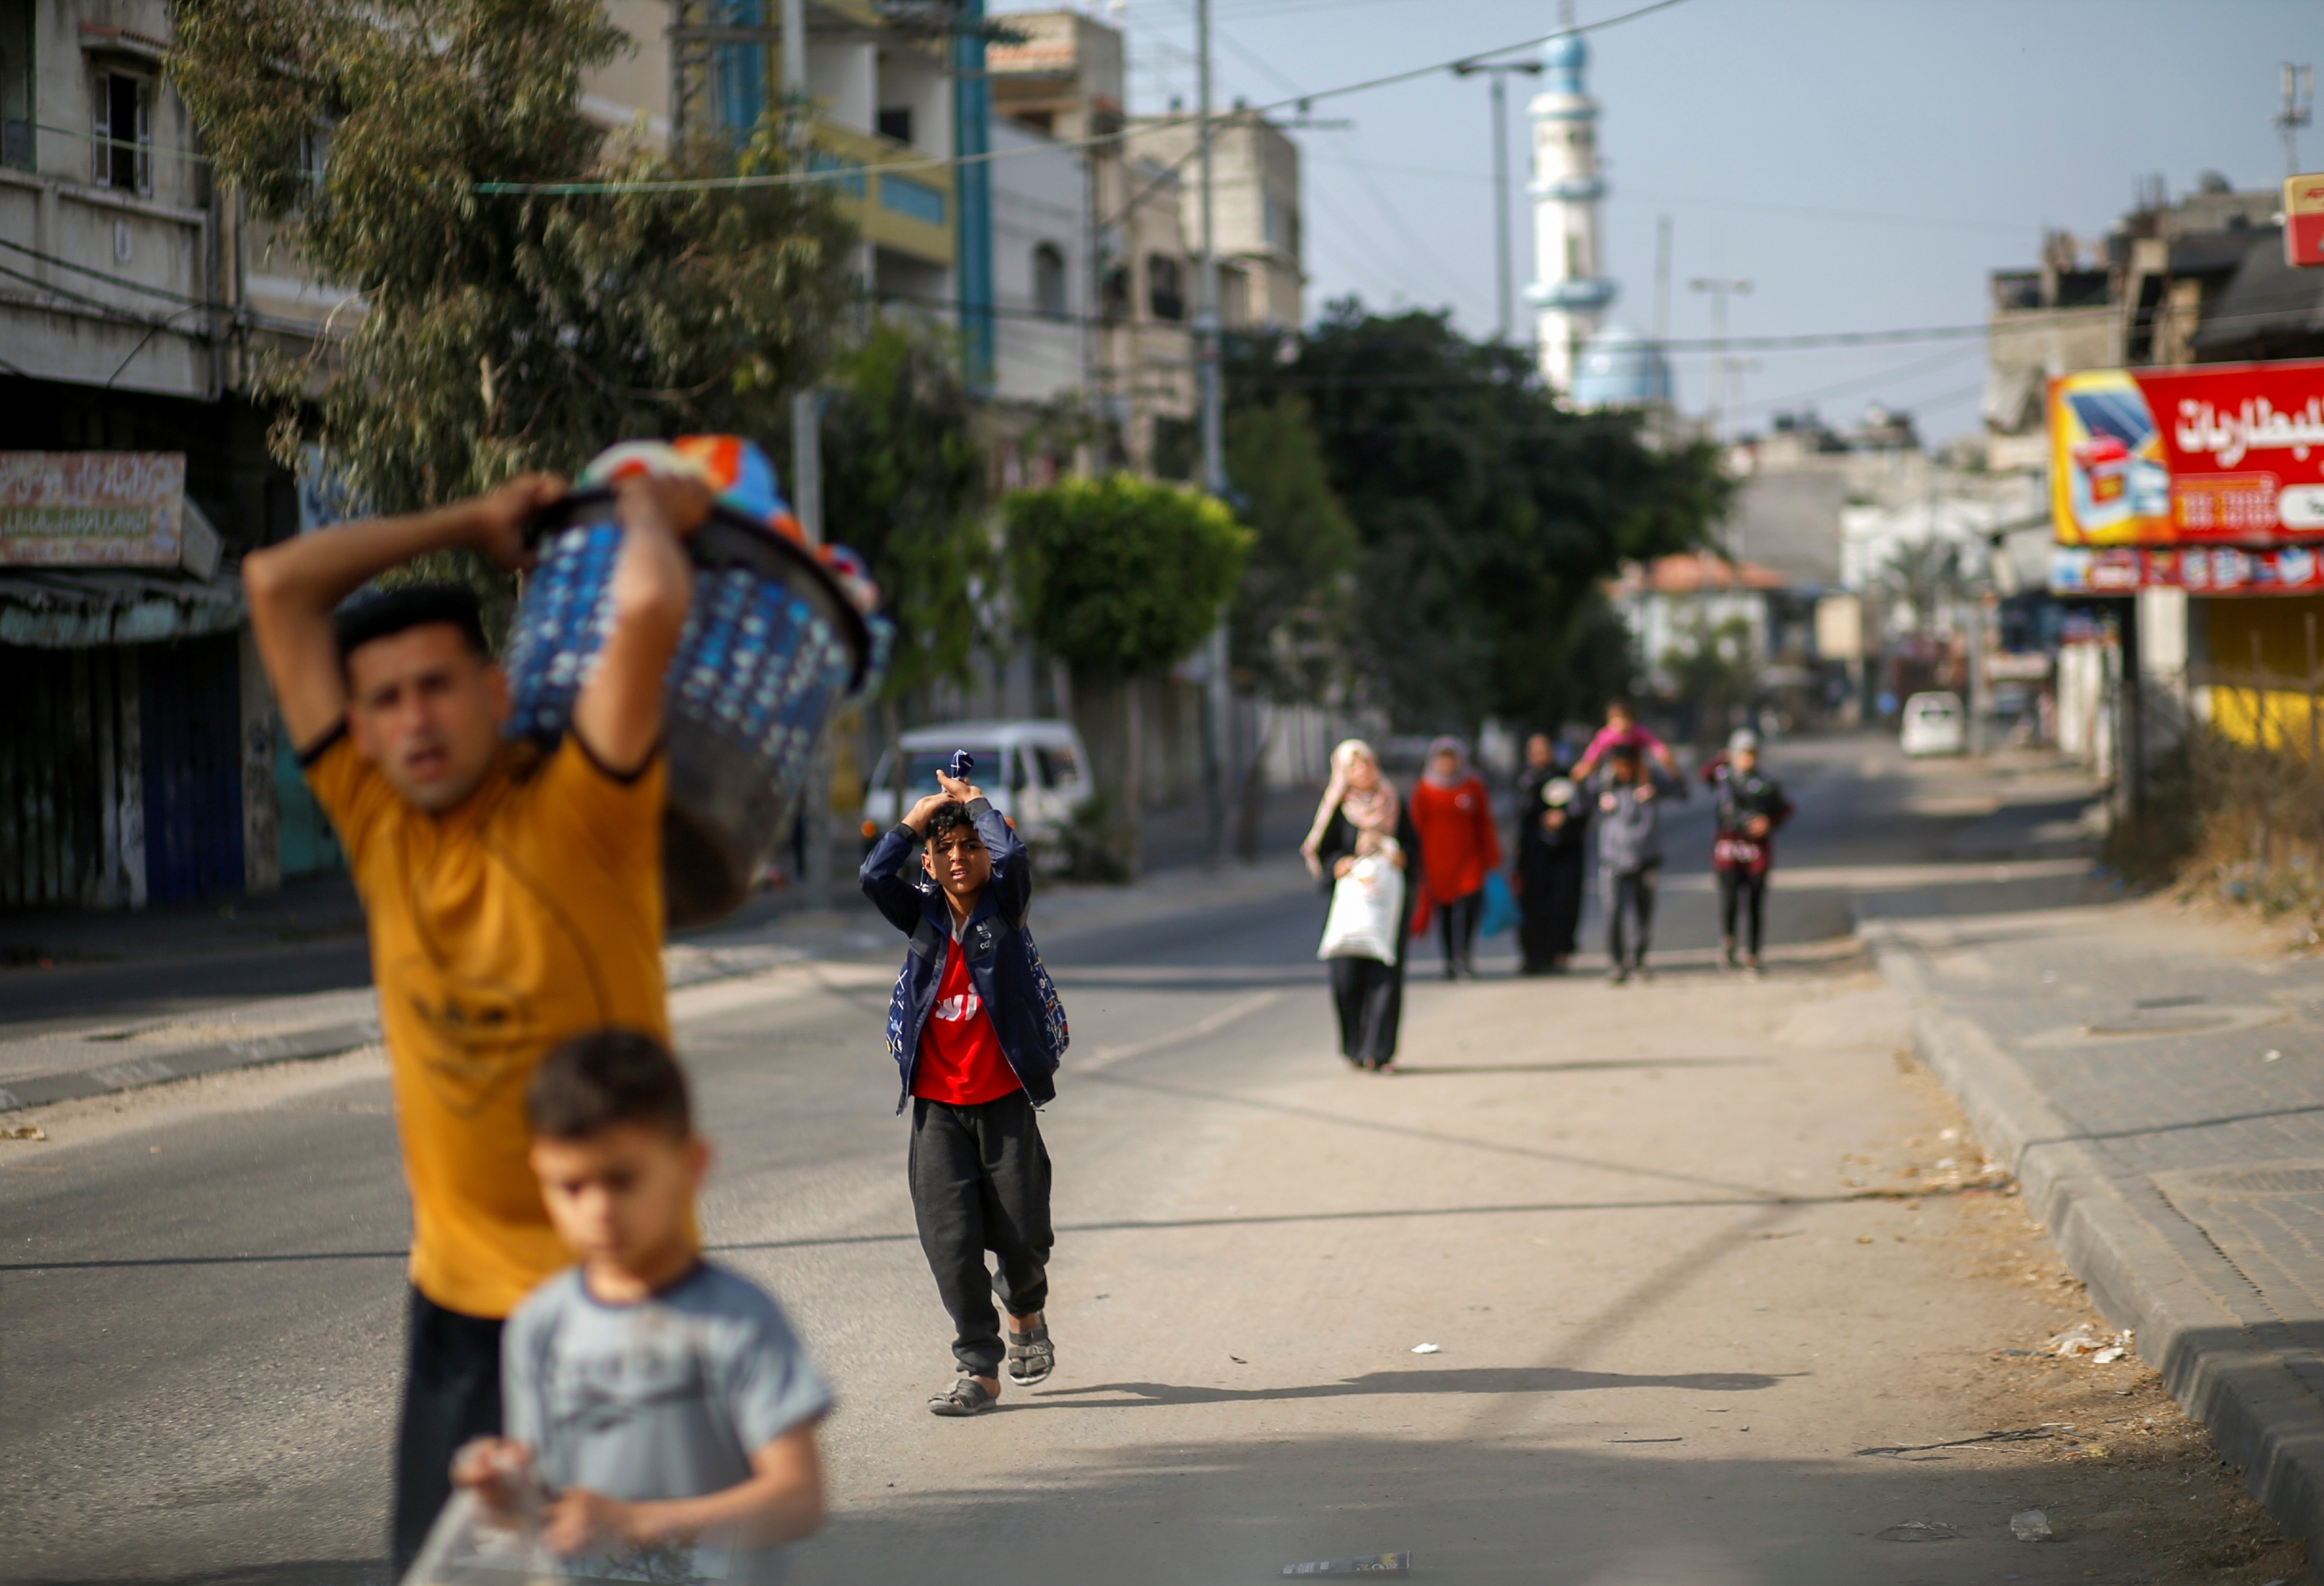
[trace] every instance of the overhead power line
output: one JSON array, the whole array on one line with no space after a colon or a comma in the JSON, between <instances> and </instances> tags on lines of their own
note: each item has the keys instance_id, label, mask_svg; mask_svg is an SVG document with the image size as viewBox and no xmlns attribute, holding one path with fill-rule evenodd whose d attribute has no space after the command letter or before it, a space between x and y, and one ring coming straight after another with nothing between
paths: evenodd
<instances>
[{"instance_id":1,"label":"overhead power line","mask_svg":"<svg viewBox=\"0 0 2324 1586\"><path fill-rule=\"evenodd\" d=\"M525 182L488 180L474 183L474 191L489 196L592 196L626 193L734 190L808 185L872 174L952 169L1032 154L1088 148L1204 124L1204 116L1179 115L1111 134L1098 134L961 156L909 156L874 164L835 165L817 170L720 177L622 180ZM1457 66L1485 61L1564 37L1604 31L1686 4L1688 0L1654 0L1646 5L1602 21L1558 29L1503 45L1356 82L1296 95L1267 104L1214 113L1207 119L1215 124L1302 107L1319 100L1345 97L1442 73Z\"/></svg>"}]
</instances>

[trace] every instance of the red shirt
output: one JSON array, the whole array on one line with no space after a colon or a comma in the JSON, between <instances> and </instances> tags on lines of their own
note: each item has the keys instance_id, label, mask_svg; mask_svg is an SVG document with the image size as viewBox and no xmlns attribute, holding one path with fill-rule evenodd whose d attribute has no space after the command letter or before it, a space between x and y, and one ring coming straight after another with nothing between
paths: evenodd
<instances>
[{"instance_id":1,"label":"red shirt","mask_svg":"<svg viewBox=\"0 0 2324 1586\"><path fill-rule=\"evenodd\" d=\"M958 941L950 944L936 1003L924 1025L911 1092L917 1097L957 1105L974 1105L996 1100L1023 1088L1001 1047L992 1022L978 994Z\"/></svg>"},{"instance_id":2,"label":"red shirt","mask_svg":"<svg viewBox=\"0 0 2324 1586\"><path fill-rule=\"evenodd\" d=\"M1407 806L1420 842L1425 889L1432 903L1443 907L1481 890L1488 871L1499 868L1502 857L1487 788L1473 775L1456 787L1447 789L1424 779L1415 788Z\"/></svg>"}]
</instances>

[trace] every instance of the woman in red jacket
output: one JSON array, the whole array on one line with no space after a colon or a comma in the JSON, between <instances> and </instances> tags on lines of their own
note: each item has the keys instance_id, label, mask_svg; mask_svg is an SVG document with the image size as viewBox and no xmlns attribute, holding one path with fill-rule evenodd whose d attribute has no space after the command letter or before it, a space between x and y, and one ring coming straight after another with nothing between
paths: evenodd
<instances>
[{"instance_id":1,"label":"woman in red jacket","mask_svg":"<svg viewBox=\"0 0 2324 1586\"><path fill-rule=\"evenodd\" d=\"M1424 894L1440 921L1446 980L1473 975L1472 953L1487 875L1500 867L1502 855L1486 785L1470 768L1458 741L1443 736L1431 743L1425 773L1410 799L1410 814L1425 854Z\"/></svg>"}]
</instances>

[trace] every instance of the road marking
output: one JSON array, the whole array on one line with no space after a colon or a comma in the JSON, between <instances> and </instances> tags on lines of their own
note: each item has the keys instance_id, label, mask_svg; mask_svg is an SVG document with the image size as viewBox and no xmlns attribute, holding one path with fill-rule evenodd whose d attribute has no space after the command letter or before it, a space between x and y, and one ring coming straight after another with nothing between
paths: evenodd
<instances>
[{"instance_id":1,"label":"road marking","mask_svg":"<svg viewBox=\"0 0 2324 1586\"><path fill-rule=\"evenodd\" d=\"M1069 1065L1075 1071L1086 1073L1110 1066L1130 1058L1211 1035L1242 1017L1278 999L1284 993L1279 990L1255 992L1217 1010L1189 1027L1159 1034L1128 1045L1099 1047L1087 1060Z\"/></svg>"}]
</instances>

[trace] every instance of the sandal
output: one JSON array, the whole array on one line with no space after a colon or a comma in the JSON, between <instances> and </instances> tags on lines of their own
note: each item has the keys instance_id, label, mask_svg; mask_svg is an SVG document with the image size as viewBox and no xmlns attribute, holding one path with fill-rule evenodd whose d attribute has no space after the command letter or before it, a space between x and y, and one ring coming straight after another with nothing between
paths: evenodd
<instances>
[{"instance_id":1,"label":"sandal","mask_svg":"<svg viewBox=\"0 0 2324 1586\"><path fill-rule=\"evenodd\" d=\"M981 1414L998 1405L997 1396L988 1392L974 1379L964 1376L957 1380L946 1393L932 1397L927 1402L930 1412L939 1416L962 1417Z\"/></svg>"},{"instance_id":2,"label":"sandal","mask_svg":"<svg viewBox=\"0 0 2324 1586\"><path fill-rule=\"evenodd\" d=\"M1009 1380L1017 1386L1029 1388L1047 1379L1055 1369L1055 1351L1045 1320L1029 1333L1009 1332L1009 1343L1006 1352Z\"/></svg>"}]
</instances>

